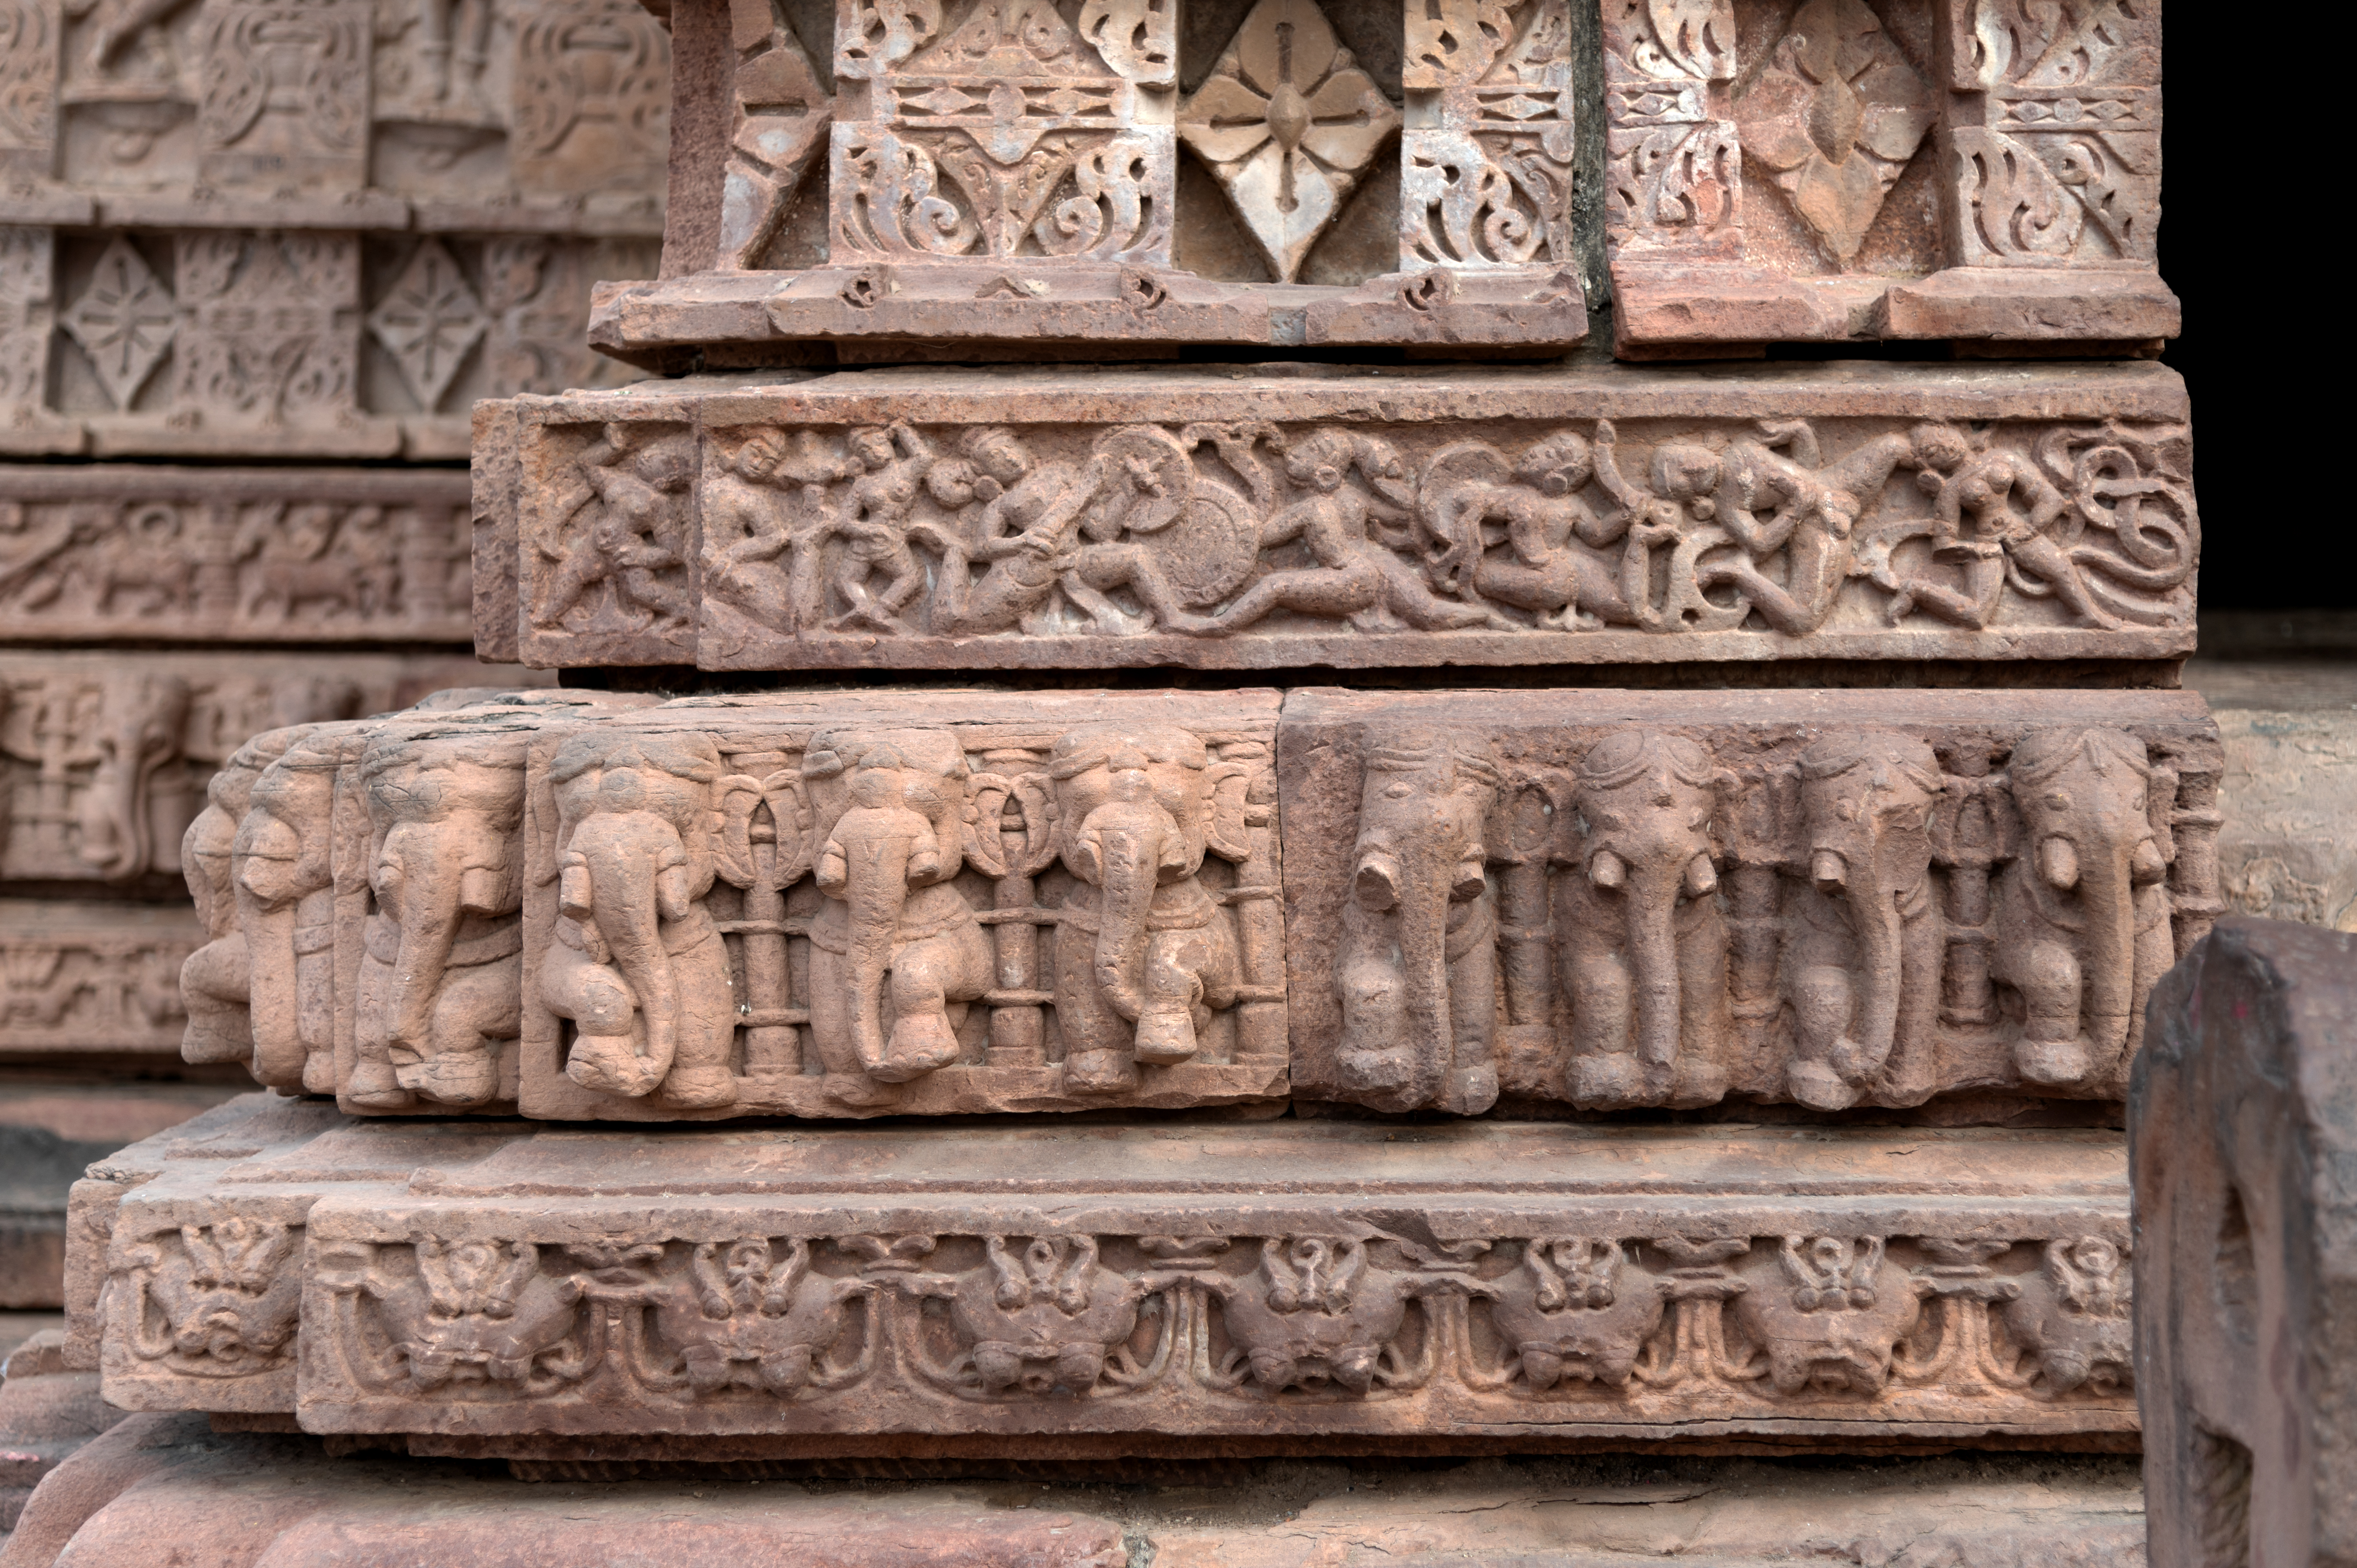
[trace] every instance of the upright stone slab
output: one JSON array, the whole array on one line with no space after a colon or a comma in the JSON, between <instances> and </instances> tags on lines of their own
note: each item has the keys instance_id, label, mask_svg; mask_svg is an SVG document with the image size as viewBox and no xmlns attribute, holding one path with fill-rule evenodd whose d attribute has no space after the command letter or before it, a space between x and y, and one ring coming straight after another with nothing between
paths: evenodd
<instances>
[{"instance_id":1,"label":"upright stone slab","mask_svg":"<svg viewBox=\"0 0 2357 1568\"><path fill-rule=\"evenodd\" d=\"M2357 1125L2357 938L2284 922L2234 917L2222 921L2153 997L2149 1045L2138 1066L2129 1108L2136 1215L2136 1349L2152 1562L2159 1568L2224 1563L2329 1562L2357 1553L2357 1217L2346 1179Z\"/></svg>"}]
</instances>

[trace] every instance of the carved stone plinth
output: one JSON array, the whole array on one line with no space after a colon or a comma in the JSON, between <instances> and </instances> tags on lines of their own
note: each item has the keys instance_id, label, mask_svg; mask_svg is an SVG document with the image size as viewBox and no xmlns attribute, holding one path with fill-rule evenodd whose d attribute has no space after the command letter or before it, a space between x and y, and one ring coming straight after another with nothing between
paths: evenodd
<instances>
[{"instance_id":1,"label":"carved stone plinth","mask_svg":"<svg viewBox=\"0 0 2357 1568\"><path fill-rule=\"evenodd\" d=\"M2018 6L2000 0L1910 0L1871 8L1860 0L1817 0L1741 23L1732 0L1671 5L1603 0L1607 211L1618 349L1642 357L1738 343L1889 338L2153 342L2179 332L2179 305L2156 271L2161 154L2161 5L2155 0L2128 6Z\"/></svg>"},{"instance_id":2,"label":"carved stone plinth","mask_svg":"<svg viewBox=\"0 0 2357 1568\"><path fill-rule=\"evenodd\" d=\"M187 1017L179 989L182 964L208 938L194 910L183 906L0 899L0 1059L47 1057L87 1051L178 1054Z\"/></svg>"},{"instance_id":3,"label":"carved stone plinth","mask_svg":"<svg viewBox=\"0 0 2357 1568\"><path fill-rule=\"evenodd\" d=\"M2137 1220L2136 1285L2146 1303L2136 1322L2154 1568L2348 1560L2357 1548L2357 1213L2348 1183L2357 1123L2357 938L2280 921L2227 918L2165 982L2152 1001L2152 1038L2138 1066L2128 1108Z\"/></svg>"},{"instance_id":4,"label":"carved stone plinth","mask_svg":"<svg viewBox=\"0 0 2357 1568\"><path fill-rule=\"evenodd\" d=\"M1690 376L1622 368L1428 373L1305 366L1155 371L866 371L795 381L709 379L486 408L477 487L478 650L536 666L692 664L713 670L1056 669L1165 664L1225 669L1873 659L2173 659L2190 650L2198 538L2183 383L2169 370L2133 363L1984 369L1872 364Z\"/></svg>"},{"instance_id":5,"label":"carved stone plinth","mask_svg":"<svg viewBox=\"0 0 2357 1568\"><path fill-rule=\"evenodd\" d=\"M1177 351L1181 345L1401 345L1441 352L1559 351L1587 333L1573 215L1575 0L1353 4L1339 0L1265 0L1217 8L1151 0L1092 0L1082 5L835 4L772 9L682 0L671 9L682 100L663 279L601 293L590 336L600 349L654 367L904 358L951 344L1019 357Z\"/></svg>"},{"instance_id":6,"label":"carved stone plinth","mask_svg":"<svg viewBox=\"0 0 2357 1568\"><path fill-rule=\"evenodd\" d=\"M1061 1436L1083 1452L1121 1453L1135 1434L1509 1437L1517 1447L1591 1437L2097 1435L2132 1431L2124 1151L2104 1133L1899 1133L1329 1123L710 1133L538 1131L493 1122L325 1122L249 1100L251 1124L224 1106L167 1149L143 1144L77 1189L75 1325L98 1324L106 1397L127 1409L294 1413L307 1431L436 1434L489 1453L560 1436L827 1434L845 1454L908 1434Z\"/></svg>"},{"instance_id":7,"label":"carved stone plinth","mask_svg":"<svg viewBox=\"0 0 2357 1568\"><path fill-rule=\"evenodd\" d=\"M2141 1035L2146 994L2218 913L2215 798L2223 757L2205 706L2189 693L1458 691L1403 695L1311 690L1288 694L1279 746L1296 1090L1390 1109L1485 1110L1501 1094L1598 1108L1708 1105L1732 1094L1836 1111L1858 1103L1901 1106L1971 1088L2118 1100Z\"/></svg>"}]
</instances>

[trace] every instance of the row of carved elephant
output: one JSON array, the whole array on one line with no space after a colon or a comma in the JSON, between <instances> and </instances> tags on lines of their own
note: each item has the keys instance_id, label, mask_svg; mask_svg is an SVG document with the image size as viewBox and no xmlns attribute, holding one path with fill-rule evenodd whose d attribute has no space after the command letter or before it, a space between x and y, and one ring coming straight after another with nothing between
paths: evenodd
<instances>
[{"instance_id":1,"label":"row of carved elephant","mask_svg":"<svg viewBox=\"0 0 2357 1568\"><path fill-rule=\"evenodd\" d=\"M756 1395L793 1402L879 1382L963 1400L1117 1398L1157 1390L1260 1399L1399 1397L1440 1381L1510 1398L1851 1399L1916 1388L1962 1397L2116 1398L2132 1384L2130 1277L2124 1246L2101 1235L2022 1241L1831 1236L1706 1239L1555 1235L1428 1248L1351 1234L1103 1238L1083 1235L763 1237L560 1244L421 1232L404 1243L327 1242L304 1268L299 1228L231 1219L121 1250L109 1286L110 1366L221 1380L290 1366L300 1317L327 1383L349 1382L352 1395L496 1402L560 1398L600 1378L618 1379L633 1401Z\"/></svg>"},{"instance_id":2,"label":"row of carved elephant","mask_svg":"<svg viewBox=\"0 0 2357 1568\"><path fill-rule=\"evenodd\" d=\"M1234 693L1232 722L1129 715L1117 697L1010 729L839 698L769 713L555 693L441 702L388 719L295 726L257 736L217 777L184 855L212 940L186 965L191 1060L249 1060L261 1081L380 1113L520 1102L529 1115L852 1114L942 1108L952 1080L962 1109L1249 1099L1295 1083L1388 1110L1485 1111L1504 1092L1601 1107L1705 1104L1736 1092L1832 1109L2000 1082L2081 1095L2118 1093L2148 988L2215 912L2215 741L2075 724L2019 731L1994 747L1862 724L1770 745L1730 734L1625 725L1557 734L1559 759L1470 728L1379 725L1337 778L1287 772L1280 811L1275 695ZM1310 792L1355 785L1355 820Z\"/></svg>"}]
</instances>

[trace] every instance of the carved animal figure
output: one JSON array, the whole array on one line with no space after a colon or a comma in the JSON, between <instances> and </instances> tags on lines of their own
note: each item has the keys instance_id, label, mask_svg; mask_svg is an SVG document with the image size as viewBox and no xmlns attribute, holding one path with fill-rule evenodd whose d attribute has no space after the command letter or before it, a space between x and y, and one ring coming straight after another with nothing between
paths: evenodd
<instances>
[{"instance_id":1,"label":"carved animal figure","mask_svg":"<svg viewBox=\"0 0 2357 1568\"><path fill-rule=\"evenodd\" d=\"M232 1216L209 1226L182 1226L180 1249L168 1253L152 1246L139 1249L145 1287L132 1339L135 1353L145 1360L176 1357L180 1369L203 1375L239 1376L266 1369L290 1359L298 1323L303 1273L292 1263L301 1238L282 1224ZM145 1309L150 1303L161 1313L167 1336L149 1338Z\"/></svg>"},{"instance_id":2,"label":"carved animal figure","mask_svg":"<svg viewBox=\"0 0 2357 1568\"><path fill-rule=\"evenodd\" d=\"M210 781L207 806L191 822L182 841L181 862L188 885L210 940L188 957L179 975L188 1019L182 1040L182 1058L191 1063L245 1062L253 1059L254 1046L251 1017L251 960L245 934L239 925L238 894L233 877L233 856L238 832L250 808L252 790L264 769L309 735L310 725L268 731L242 745Z\"/></svg>"},{"instance_id":3,"label":"carved animal figure","mask_svg":"<svg viewBox=\"0 0 2357 1568\"><path fill-rule=\"evenodd\" d=\"M1060 736L1048 761L1060 822L1067 825L1061 857L1079 883L1062 907L1055 955L1056 1019L1065 1045L1063 1085L1071 1090L1125 1090L1137 1083L1136 1064L1166 1065L1192 1059L1212 1013L1233 1004L1242 976L1234 931L1197 876L1209 849L1241 862L1252 853L1243 811L1248 768L1211 762L1201 739L1183 729L1090 726Z\"/></svg>"},{"instance_id":4,"label":"carved animal figure","mask_svg":"<svg viewBox=\"0 0 2357 1568\"><path fill-rule=\"evenodd\" d=\"M1407 1273L1371 1269L1366 1242L1354 1238L1279 1237L1263 1240L1258 1269L1227 1288L1222 1315L1248 1369L1249 1379L1271 1395L1293 1386L1314 1387L1329 1383L1361 1396L1372 1389L1383 1349L1398 1336L1419 1282Z\"/></svg>"},{"instance_id":5,"label":"carved animal figure","mask_svg":"<svg viewBox=\"0 0 2357 1568\"><path fill-rule=\"evenodd\" d=\"M1813 1388L1826 1393L1878 1394L1887 1383L1896 1345L1911 1330L1921 1311L1921 1294L1906 1271L1888 1260L1884 1240L1786 1236L1778 1261L1785 1277L1782 1289L1754 1282L1751 1289L1735 1298L1734 1314L1746 1337L1767 1356L1769 1378L1779 1391L1791 1396Z\"/></svg>"},{"instance_id":6,"label":"carved animal figure","mask_svg":"<svg viewBox=\"0 0 2357 1568\"><path fill-rule=\"evenodd\" d=\"M1714 822L1722 778L1703 748L1678 736L1631 727L1596 745L1580 762L1575 785L1577 864L1556 880L1555 922L1573 1013L1574 1055L1566 1090L1583 1106L1695 1105L1715 1102L1725 1091L1731 1023L1727 978L1727 938L1718 903Z\"/></svg>"},{"instance_id":7,"label":"carved animal figure","mask_svg":"<svg viewBox=\"0 0 2357 1568\"><path fill-rule=\"evenodd\" d=\"M1442 733L1407 732L1370 741L1336 978L1343 1011L1338 1065L1342 1082L1367 1103L1392 1112L1437 1105L1458 1113L1477 1113L1493 1104L1499 1090L1491 1047L1496 1006L1496 916L1485 872L1488 819L1496 806L1502 776L1485 741Z\"/></svg>"},{"instance_id":8,"label":"carved animal figure","mask_svg":"<svg viewBox=\"0 0 2357 1568\"><path fill-rule=\"evenodd\" d=\"M255 1078L270 1087L328 1094L335 1090L333 1053L335 898L332 824L333 787L347 733L357 726L340 724L316 725L254 780L231 850L231 876L249 969L248 988Z\"/></svg>"},{"instance_id":9,"label":"carved animal figure","mask_svg":"<svg viewBox=\"0 0 2357 1568\"><path fill-rule=\"evenodd\" d=\"M1855 1103L1866 1083L1879 1079L1889 1100L1917 1104L1935 1088L1935 1041L1945 935L1931 878L1930 822L1943 788L1938 761L1926 744L1891 731L1867 730L1830 735L1811 746L1798 761L1809 887L1796 896L1798 920L1788 924L1788 991L1794 1006L1796 1051L1787 1073L1793 1098L1818 1110L1836 1110Z\"/></svg>"},{"instance_id":10,"label":"carved animal figure","mask_svg":"<svg viewBox=\"0 0 2357 1568\"><path fill-rule=\"evenodd\" d=\"M1524 1382L1533 1391L1544 1391L1568 1379L1620 1387L1627 1384L1644 1343L1659 1326L1667 1309L1660 1280L1630 1262L1621 1244L1611 1239L1566 1237L1525 1241L1521 1269L1497 1282L1490 1314L1502 1339L1516 1353Z\"/></svg>"},{"instance_id":11,"label":"carved animal figure","mask_svg":"<svg viewBox=\"0 0 2357 1568\"><path fill-rule=\"evenodd\" d=\"M398 731L375 738L360 764L371 831L368 877L375 907L365 926L356 998L355 1061L343 1095L370 1109L404 1109L418 1099L459 1108L482 1104L499 1096L501 1047L522 1033L522 882L519 834L524 790L522 748L515 740L489 737L427 740Z\"/></svg>"},{"instance_id":12,"label":"carved animal figure","mask_svg":"<svg viewBox=\"0 0 2357 1568\"><path fill-rule=\"evenodd\" d=\"M947 731L898 730L814 734L803 758L803 777L816 819L816 883L826 900L810 929L811 1036L828 1073L827 1092L848 1104L876 1104L892 1099L895 1086L952 1063L958 1057L957 1024L991 985L992 949L970 906L952 883L961 871L968 765L955 736Z\"/></svg>"},{"instance_id":13,"label":"carved animal figure","mask_svg":"<svg viewBox=\"0 0 2357 1568\"><path fill-rule=\"evenodd\" d=\"M582 1291L578 1278L548 1276L540 1272L538 1248L530 1242L476 1240L447 1240L422 1234L413 1242L417 1275L393 1287L371 1286L396 1351L407 1365L410 1382L423 1392L457 1381L525 1382L540 1358L558 1349L576 1327Z\"/></svg>"},{"instance_id":14,"label":"carved animal figure","mask_svg":"<svg viewBox=\"0 0 2357 1568\"><path fill-rule=\"evenodd\" d=\"M630 1099L661 1092L663 1102L687 1109L727 1105L737 1097L728 1063L734 1037L733 1001L726 950L703 900L714 881L713 788L722 777L718 756L708 739L654 736L613 737L591 729L561 745L549 771L560 813L559 921L539 977L542 1000L576 1027L566 1074L584 1087Z\"/></svg>"},{"instance_id":15,"label":"carved animal figure","mask_svg":"<svg viewBox=\"0 0 2357 1568\"><path fill-rule=\"evenodd\" d=\"M156 674L120 674L108 679L103 689L96 727L79 760L95 761L95 770L79 805L79 854L111 881L130 881L152 870L178 871L175 852L190 818L179 795L159 790L159 775L178 758L191 699L188 685L178 677Z\"/></svg>"},{"instance_id":16,"label":"carved animal figure","mask_svg":"<svg viewBox=\"0 0 2357 1568\"><path fill-rule=\"evenodd\" d=\"M2021 1293L2003 1312L2013 1342L2035 1352L2045 1390L2060 1395L2088 1385L2102 1392L2132 1386L2134 1380L2133 1275L2122 1249L2102 1237L2047 1242L2042 1272L2022 1282Z\"/></svg>"},{"instance_id":17,"label":"carved animal figure","mask_svg":"<svg viewBox=\"0 0 2357 1568\"><path fill-rule=\"evenodd\" d=\"M807 1240L792 1238L780 1259L767 1238L750 1237L726 1243L703 1242L694 1249L688 1274L657 1300L657 1329L662 1343L679 1348L689 1386L701 1395L734 1387L755 1388L779 1397L789 1396L826 1379L824 1358L845 1332L849 1301L867 1294L871 1287L864 1281L829 1279L811 1270Z\"/></svg>"},{"instance_id":18,"label":"carved animal figure","mask_svg":"<svg viewBox=\"0 0 2357 1568\"><path fill-rule=\"evenodd\" d=\"M2119 730L2039 731L2018 746L2003 775L2025 832L2021 849L2000 880L1992 975L2019 990L2027 1010L2015 1059L2023 1077L2036 1083L2072 1087L2117 1072L2141 1042L2143 999L2173 961L2169 894L2164 883L2173 851L2168 829L2175 779L2163 789L2143 743Z\"/></svg>"},{"instance_id":19,"label":"carved animal figure","mask_svg":"<svg viewBox=\"0 0 2357 1568\"><path fill-rule=\"evenodd\" d=\"M1078 1397L1093 1389L1103 1374L1107 1355L1135 1333L1143 1287L1099 1263L1097 1241L1089 1236L1031 1238L1019 1257L1009 1250L1007 1237L986 1236L987 1269L962 1277L950 1308L952 1324L961 1342L968 1347L984 1391L996 1394L1017 1387L1029 1393Z\"/></svg>"}]
</instances>

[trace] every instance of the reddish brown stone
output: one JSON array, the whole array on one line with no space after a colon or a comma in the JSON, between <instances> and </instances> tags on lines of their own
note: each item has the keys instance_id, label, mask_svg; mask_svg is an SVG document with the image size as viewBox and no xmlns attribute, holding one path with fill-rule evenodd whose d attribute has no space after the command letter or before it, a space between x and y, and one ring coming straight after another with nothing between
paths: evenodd
<instances>
[{"instance_id":1,"label":"reddish brown stone","mask_svg":"<svg viewBox=\"0 0 2357 1568\"><path fill-rule=\"evenodd\" d=\"M50 1330L16 1348L6 1357L5 1380L0 1382L0 1541L14 1529L30 1494L42 1479L76 1450L124 1418L123 1412L103 1402L95 1373L67 1371L62 1365L62 1330Z\"/></svg>"},{"instance_id":2,"label":"reddish brown stone","mask_svg":"<svg viewBox=\"0 0 2357 1568\"><path fill-rule=\"evenodd\" d=\"M2172 972L2152 1001L2152 1040L2139 1063L2129 1108L2136 1213L2136 1344L2154 1567L2343 1561L2357 1555L2357 1240L2348 1173L2357 1143L2357 939L2290 923L2229 918Z\"/></svg>"}]
</instances>

